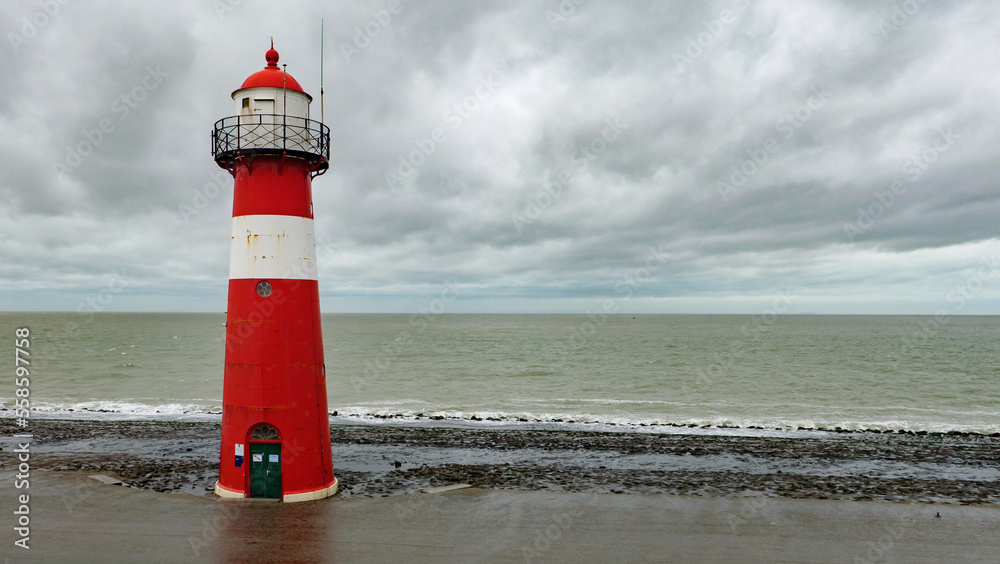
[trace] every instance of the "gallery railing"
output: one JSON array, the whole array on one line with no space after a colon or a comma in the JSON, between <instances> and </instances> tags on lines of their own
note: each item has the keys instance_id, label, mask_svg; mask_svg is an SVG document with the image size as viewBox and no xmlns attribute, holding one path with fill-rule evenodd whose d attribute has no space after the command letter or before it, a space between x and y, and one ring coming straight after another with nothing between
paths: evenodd
<instances>
[{"instance_id":1,"label":"gallery railing","mask_svg":"<svg viewBox=\"0 0 1000 564\"><path fill-rule=\"evenodd\" d=\"M212 153L218 163L225 166L242 156L258 154L282 154L317 162L317 170L325 171L328 166L329 154L329 127L317 121L299 117L276 114L249 114L228 117L218 120L215 124L212 134Z\"/></svg>"}]
</instances>

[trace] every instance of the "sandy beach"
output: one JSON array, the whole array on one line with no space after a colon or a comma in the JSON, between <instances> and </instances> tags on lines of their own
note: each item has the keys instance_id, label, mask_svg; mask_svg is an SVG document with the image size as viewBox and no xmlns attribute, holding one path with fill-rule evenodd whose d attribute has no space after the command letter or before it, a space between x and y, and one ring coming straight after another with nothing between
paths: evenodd
<instances>
[{"instance_id":1,"label":"sandy beach","mask_svg":"<svg viewBox=\"0 0 1000 564\"><path fill-rule=\"evenodd\" d=\"M13 538L3 544L8 561L398 562L987 562L1000 555L1000 484L995 475L1000 462L999 439L987 436L848 433L799 438L452 428L436 426L332 426L333 450L341 492L329 500L300 504L222 500L208 493L217 475L219 424L160 421L70 421L32 420L31 473L31 551L10 551ZM420 493L424 488L465 482L474 487L437 494ZM0 480L14 484L13 456L4 457ZM94 474L120 479L133 487L108 485L90 478ZM0 428L8 438L16 432L8 420ZM12 488L3 506L12 507L17 492ZM9 438L2 443L7 452L14 447Z\"/></svg>"},{"instance_id":2,"label":"sandy beach","mask_svg":"<svg viewBox=\"0 0 1000 564\"><path fill-rule=\"evenodd\" d=\"M706 562L908 562L990 562L1000 553L1000 508L928 504L659 495L627 495L468 489L442 494L409 494L378 498L333 498L314 503L290 504L244 501L221 501L212 497L160 493L103 484L80 472L38 472L32 483L31 551L12 552L8 541L3 548L10 562ZM13 472L3 471L0 478L10 484Z\"/></svg>"}]
</instances>

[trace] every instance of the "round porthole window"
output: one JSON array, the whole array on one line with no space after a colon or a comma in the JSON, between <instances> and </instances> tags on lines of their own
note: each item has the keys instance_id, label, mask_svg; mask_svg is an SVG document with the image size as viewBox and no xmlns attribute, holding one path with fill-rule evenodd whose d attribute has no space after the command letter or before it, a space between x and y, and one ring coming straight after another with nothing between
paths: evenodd
<instances>
[{"instance_id":1,"label":"round porthole window","mask_svg":"<svg viewBox=\"0 0 1000 564\"><path fill-rule=\"evenodd\" d=\"M256 287L256 291L260 297L267 297L271 295L272 291L272 285L268 281L264 280L258 283Z\"/></svg>"}]
</instances>

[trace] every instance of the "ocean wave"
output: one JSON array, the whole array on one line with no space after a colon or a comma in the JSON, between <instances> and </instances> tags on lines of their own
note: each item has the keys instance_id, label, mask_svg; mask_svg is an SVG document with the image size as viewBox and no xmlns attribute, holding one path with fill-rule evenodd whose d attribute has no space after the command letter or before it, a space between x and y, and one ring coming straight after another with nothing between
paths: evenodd
<instances>
[{"instance_id":1,"label":"ocean wave","mask_svg":"<svg viewBox=\"0 0 1000 564\"><path fill-rule=\"evenodd\" d=\"M602 431L609 430L688 434L811 436L816 432L829 434L857 432L927 434L942 434L955 433L1000 436L1000 424L919 423L906 421L881 421L817 420L797 418L781 419L761 419L730 417L692 418L678 418L674 420L655 418L596 417L589 414L515 413L494 412L482 410L470 412L454 410L428 411L418 413L380 410L366 411L337 411L336 422L356 422L374 424L391 424L395 422L428 422L466 426L535 426Z\"/></svg>"},{"instance_id":2,"label":"ocean wave","mask_svg":"<svg viewBox=\"0 0 1000 564\"><path fill-rule=\"evenodd\" d=\"M581 411L515 410L462 408L434 409L424 400L394 400L368 404L331 407L332 422L373 424L398 423L441 424L471 426L543 426L592 430L631 430L643 432L715 434L764 434L861 432L894 433L963 433L1000 436L1000 412L976 412L974 417L965 412L946 412L957 418L950 421L913 418L880 417L876 414L869 418L856 418L817 413L770 416L739 414L715 414L708 416L666 416L601 413ZM65 402L37 402L32 405L32 416L40 418L142 420L218 420L222 412L221 399L201 398L191 403L155 403L136 400ZM14 418L13 400L0 402L0 418Z\"/></svg>"},{"instance_id":3,"label":"ocean wave","mask_svg":"<svg viewBox=\"0 0 1000 564\"><path fill-rule=\"evenodd\" d=\"M163 404L124 400L116 401L50 402L34 402L31 407L31 417L48 418L81 418L85 419L108 418L127 420L132 419L194 419L220 417L222 412L221 400L214 404L168 403ZM13 405L6 402L0 405L0 417L14 417Z\"/></svg>"}]
</instances>

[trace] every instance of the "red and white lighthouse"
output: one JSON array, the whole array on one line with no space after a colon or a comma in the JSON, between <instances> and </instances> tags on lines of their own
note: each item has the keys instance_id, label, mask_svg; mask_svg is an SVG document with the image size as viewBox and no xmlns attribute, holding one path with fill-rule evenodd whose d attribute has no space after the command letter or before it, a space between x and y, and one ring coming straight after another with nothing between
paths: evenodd
<instances>
[{"instance_id":1,"label":"red and white lighthouse","mask_svg":"<svg viewBox=\"0 0 1000 564\"><path fill-rule=\"evenodd\" d=\"M228 170L235 179L226 339L220 471L214 492L223 497L269 497L291 502L324 498L334 494L338 484L333 472L318 290L311 180L328 169L329 128L309 118L310 95L277 64L279 57L272 45L266 54L267 67L248 77L232 95L237 114L217 121L212 134L213 155L218 165Z\"/></svg>"}]
</instances>

